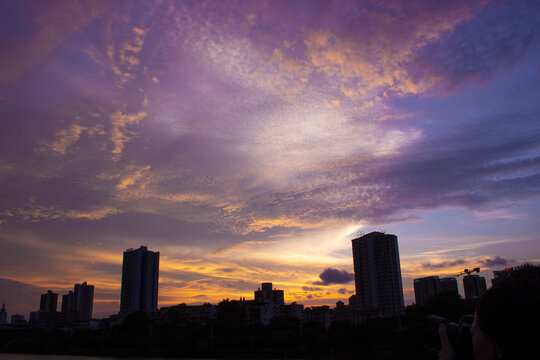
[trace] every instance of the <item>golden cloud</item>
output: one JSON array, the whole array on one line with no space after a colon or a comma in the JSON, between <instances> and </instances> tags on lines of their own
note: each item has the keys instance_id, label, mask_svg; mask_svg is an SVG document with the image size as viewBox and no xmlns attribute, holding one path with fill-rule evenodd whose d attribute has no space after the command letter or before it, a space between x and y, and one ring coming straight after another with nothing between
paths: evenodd
<instances>
[{"instance_id":1,"label":"golden cloud","mask_svg":"<svg viewBox=\"0 0 540 360\"><path fill-rule=\"evenodd\" d=\"M102 125L98 124L90 128L74 123L67 128L59 131L55 134L55 141L47 141L43 142L40 148L41 151L50 150L56 152L60 154L65 155L68 148L78 141L81 135L85 132L90 136L106 134Z\"/></svg>"},{"instance_id":2,"label":"golden cloud","mask_svg":"<svg viewBox=\"0 0 540 360\"><path fill-rule=\"evenodd\" d=\"M115 186L117 190L122 190L136 183L139 179L143 177L147 171L151 168L148 164L147 166L136 168L132 170L121 178L119 183Z\"/></svg>"},{"instance_id":3,"label":"golden cloud","mask_svg":"<svg viewBox=\"0 0 540 360\"><path fill-rule=\"evenodd\" d=\"M68 210L65 215L66 218L77 219L99 220L106 217L110 215L114 215L119 213L119 210L116 208L108 206L99 209L91 210Z\"/></svg>"},{"instance_id":4,"label":"golden cloud","mask_svg":"<svg viewBox=\"0 0 540 360\"><path fill-rule=\"evenodd\" d=\"M113 144L113 148L111 151L113 155L113 160L119 160L124 147L124 144L130 140L127 129L126 129L128 125L136 125L140 123L140 121L147 117L147 113L143 111L133 114L124 113L120 111L117 111L110 114L110 118L112 127L110 134L110 139Z\"/></svg>"}]
</instances>

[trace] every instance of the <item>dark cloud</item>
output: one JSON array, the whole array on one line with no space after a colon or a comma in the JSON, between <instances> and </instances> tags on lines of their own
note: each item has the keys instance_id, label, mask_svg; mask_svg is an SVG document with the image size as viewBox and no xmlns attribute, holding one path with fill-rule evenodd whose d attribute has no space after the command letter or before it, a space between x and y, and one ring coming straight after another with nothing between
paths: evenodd
<instances>
[{"instance_id":1,"label":"dark cloud","mask_svg":"<svg viewBox=\"0 0 540 360\"><path fill-rule=\"evenodd\" d=\"M336 291L340 294L344 295L349 293L350 294L354 292L352 291L351 291L345 288L341 288Z\"/></svg>"},{"instance_id":2,"label":"dark cloud","mask_svg":"<svg viewBox=\"0 0 540 360\"><path fill-rule=\"evenodd\" d=\"M317 281L312 284L317 285L343 284L348 283L354 279L354 274L348 272L344 270L342 271L336 269L328 268L322 272L319 276L322 281Z\"/></svg>"},{"instance_id":3,"label":"dark cloud","mask_svg":"<svg viewBox=\"0 0 540 360\"><path fill-rule=\"evenodd\" d=\"M440 269L448 267L452 267L458 265L470 264L473 263L473 260L461 259L457 259L455 260L449 260L437 263L426 262L421 264L423 268L428 269ZM477 260L478 264L473 265L482 265L490 268L498 266L507 266L513 261L502 258L498 256L492 258L488 258L478 261Z\"/></svg>"},{"instance_id":4,"label":"dark cloud","mask_svg":"<svg viewBox=\"0 0 540 360\"><path fill-rule=\"evenodd\" d=\"M483 265L487 266L488 267L505 266L509 265L511 261L508 260L500 257L498 256L493 257L495 258L488 258L482 261Z\"/></svg>"},{"instance_id":5,"label":"dark cloud","mask_svg":"<svg viewBox=\"0 0 540 360\"><path fill-rule=\"evenodd\" d=\"M433 269L438 269L460 265L464 264L468 261L464 259L458 259L454 260L450 260L437 263L432 263L428 262L422 263L422 267L424 268Z\"/></svg>"},{"instance_id":6,"label":"dark cloud","mask_svg":"<svg viewBox=\"0 0 540 360\"><path fill-rule=\"evenodd\" d=\"M322 291L322 288L316 287L312 287L304 286L302 289L305 291Z\"/></svg>"}]
</instances>

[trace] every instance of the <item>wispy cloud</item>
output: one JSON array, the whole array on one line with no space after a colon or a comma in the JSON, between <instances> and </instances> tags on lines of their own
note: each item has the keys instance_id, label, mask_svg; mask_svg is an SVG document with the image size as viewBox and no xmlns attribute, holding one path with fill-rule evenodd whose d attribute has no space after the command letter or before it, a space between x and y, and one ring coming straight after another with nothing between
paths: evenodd
<instances>
[{"instance_id":1,"label":"wispy cloud","mask_svg":"<svg viewBox=\"0 0 540 360\"><path fill-rule=\"evenodd\" d=\"M66 154L67 149L78 141L82 134L86 133L90 136L96 135L104 135L105 132L101 124L96 125L90 128L74 123L67 128L60 130L55 134L55 140L51 141L47 141L43 142L41 149L43 151L47 150L51 150L60 154Z\"/></svg>"},{"instance_id":2,"label":"wispy cloud","mask_svg":"<svg viewBox=\"0 0 540 360\"><path fill-rule=\"evenodd\" d=\"M130 139L131 133L127 126L138 125L143 119L147 117L147 113L143 111L131 114L120 111L117 111L110 114L110 118L112 127L110 131L110 139L113 144L111 151L113 155L113 160L119 160L125 145Z\"/></svg>"},{"instance_id":3,"label":"wispy cloud","mask_svg":"<svg viewBox=\"0 0 540 360\"><path fill-rule=\"evenodd\" d=\"M439 269L443 268L454 267L457 265L462 265L468 262L464 259L458 259L456 260L449 260L437 263L433 263L429 262L422 263L422 267L424 268L433 269Z\"/></svg>"}]
</instances>

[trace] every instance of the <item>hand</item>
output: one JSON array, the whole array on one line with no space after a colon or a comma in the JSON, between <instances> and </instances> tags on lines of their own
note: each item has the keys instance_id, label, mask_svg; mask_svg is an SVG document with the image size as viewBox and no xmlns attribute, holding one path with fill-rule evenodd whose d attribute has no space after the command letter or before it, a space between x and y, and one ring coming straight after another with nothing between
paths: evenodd
<instances>
[{"instance_id":1,"label":"hand","mask_svg":"<svg viewBox=\"0 0 540 360\"><path fill-rule=\"evenodd\" d=\"M441 344L441 348L438 354L439 356L439 360L454 360L455 358L455 351L451 344L446 331L446 325L440 322L439 327L439 333Z\"/></svg>"}]
</instances>

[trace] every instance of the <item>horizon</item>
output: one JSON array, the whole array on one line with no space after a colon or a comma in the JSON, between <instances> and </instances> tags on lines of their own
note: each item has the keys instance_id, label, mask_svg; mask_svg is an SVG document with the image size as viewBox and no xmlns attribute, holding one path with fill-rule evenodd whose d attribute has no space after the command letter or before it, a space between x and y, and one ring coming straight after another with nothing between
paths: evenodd
<instances>
[{"instance_id":1,"label":"horizon","mask_svg":"<svg viewBox=\"0 0 540 360\"><path fill-rule=\"evenodd\" d=\"M198 301L190 303L170 303L165 306L161 305L158 301L158 307L157 311L160 311L162 308L180 305L184 304L190 306L194 306L206 304L217 304L221 301L229 300L234 301L255 301L252 299L248 299L244 296L236 297L228 296L214 303L208 301L200 302ZM461 271L460 273L456 274L439 274L449 278L454 278L457 280L458 288L459 293L458 294L461 298L465 298L464 293L462 278L461 276L465 276L465 272ZM326 306L335 307L336 303L340 301L346 304L348 303L349 297L356 294L356 292L350 292L346 294L341 294L346 298L340 298L333 304L319 302L315 304L308 305L305 307L318 306ZM58 295L57 310L62 304L62 295L64 295L72 292L71 290L66 290L64 294L59 291L56 291L52 289L42 290L39 296L49 291ZM118 311L114 312L99 313L101 314L97 318L93 312L92 319L99 319L106 318L112 315L117 315L121 313L119 308ZM355 274L341 273L335 273L335 269L329 268L325 270L334 270L333 276L344 276L353 275ZM486 280L486 284L488 284L488 279L490 283L493 277L492 275L490 279L480 275L480 271L477 271L477 276L480 276ZM415 303L414 299L408 299L405 302L405 306L410 305ZM260 284L267 283L271 283L273 289L280 290L286 290L284 289L279 289L275 287L273 282L269 281L264 281ZM30 317L30 313L24 314L17 313L17 315L21 315L25 316L25 320L28 320ZM260 285L257 289L253 289L252 294L254 299L254 292L261 289ZM320 276L320 280L324 282L326 276L322 275L324 276ZM129 248L124 251L136 250L136 248ZM148 250L151 251L156 252L161 255L159 251L150 249ZM29 311L31 312L39 310L39 305L36 309ZM159 297L159 284L158 286L158 299ZM297 302L296 300L294 301L289 301L289 303ZM493 268L492 273L493 276L493 271L498 271ZM87 284L87 281L81 283L83 284ZM425 275L428 276L438 276L436 275ZM119 299L118 304L120 307L120 301ZM95 286L92 284L88 284L90 286ZM15 313L10 314L15 316ZM489 284L487 288L491 287ZM413 290L413 297L414 295L414 288ZM375 232L381 232L379 231L372 231ZM120 294L118 294L119 298L120 299ZM143 244L141 247L145 247ZM504 268L498 270L504 270ZM467 275L471 275L468 272ZM368 235L369 233L364 234ZM359 236L363 236L363 234ZM354 279L350 281L354 281ZM72 284L75 286L76 284Z\"/></svg>"},{"instance_id":2,"label":"horizon","mask_svg":"<svg viewBox=\"0 0 540 360\"><path fill-rule=\"evenodd\" d=\"M489 285L493 271L526 263L540 264L540 4L533 1L460 1L440 3L429 1L350 1L276 2L254 1L28 1L0 2L0 200L0 301L5 301L11 315L39 309L39 294L51 289L60 294L85 281L95 286L93 314L110 314L119 310L122 251L143 245L161 253L158 305L216 303L227 297L250 297L261 282L270 281L285 292L285 300L309 306L347 300L354 292L351 240L358 234L378 230L397 235L406 305L414 300L413 279L431 275L450 275L478 266Z\"/></svg>"}]
</instances>

